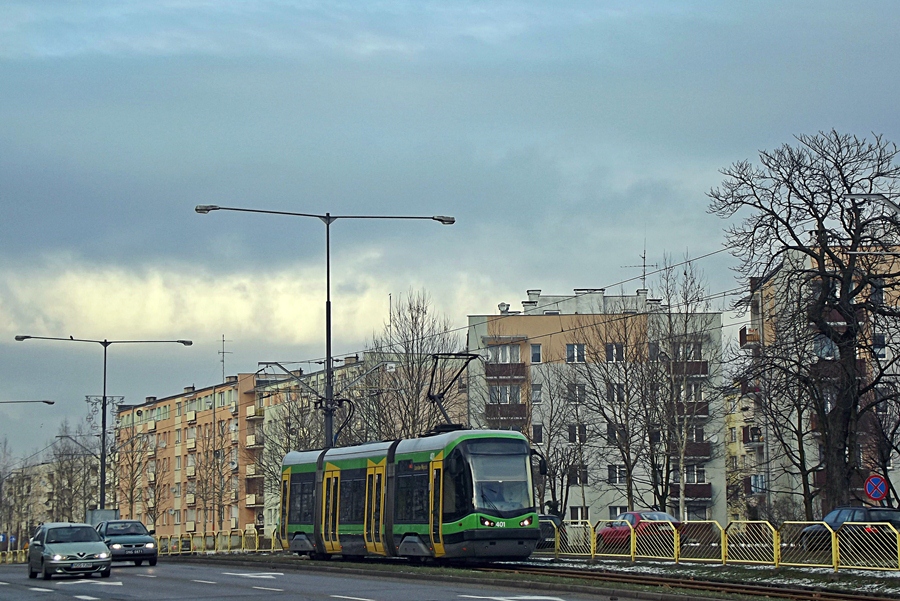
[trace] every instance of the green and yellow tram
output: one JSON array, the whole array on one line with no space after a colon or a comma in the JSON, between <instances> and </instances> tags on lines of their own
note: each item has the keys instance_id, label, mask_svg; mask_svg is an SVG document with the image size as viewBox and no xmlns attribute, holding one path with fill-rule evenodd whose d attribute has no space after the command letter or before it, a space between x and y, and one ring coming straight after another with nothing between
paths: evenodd
<instances>
[{"instance_id":1,"label":"green and yellow tram","mask_svg":"<svg viewBox=\"0 0 900 601\"><path fill-rule=\"evenodd\" d=\"M407 439L287 454L283 462L281 529L291 551L322 558L338 553L345 557L377 556L450 559L479 558L483 559L522 558L531 554L539 538L539 527L534 505L529 446L524 436L514 431L456 430Z\"/></svg>"}]
</instances>

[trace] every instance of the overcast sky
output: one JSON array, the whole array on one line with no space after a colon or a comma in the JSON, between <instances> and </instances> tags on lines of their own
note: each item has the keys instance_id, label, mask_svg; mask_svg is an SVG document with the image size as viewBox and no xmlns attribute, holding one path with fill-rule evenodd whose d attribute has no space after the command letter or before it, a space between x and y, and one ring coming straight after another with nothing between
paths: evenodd
<instances>
[{"instance_id":1,"label":"overcast sky","mask_svg":"<svg viewBox=\"0 0 900 601\"><path fill-rule=\"evenodd\" d=\"M387 318L389 303L411 289L428 291L436 308L462 327L468 314L496 313L499 301L518 309L528 288L561 295L579 287L635 291L644 245L649 263L722 250L722 222L706 213L706 191L722 182L718 169L804 135L827 129L900 141L897 36L900 8L896 2L772 1L403 2L132 0L0 0L0 400L53 399L56 405L0 404L0 438L7 437L21 457L48 444L64 417L77 422L86 412L85 396L102 394L101 345L13 340L16 334L102 339L192 339L195 345L110 345L108 392L135 403L222 381L222 336L226 338L225 373L254 372L259 360L310 361L324 356L325 229L320 220L223 212L198 216L193 206L206 204L308 213L455 216L458 224L448 228L431 221L338 221L331 225L335 355L358 351ZM714 293L736 286L727 253L698 261Z\"/></svg>"}]
</instances>

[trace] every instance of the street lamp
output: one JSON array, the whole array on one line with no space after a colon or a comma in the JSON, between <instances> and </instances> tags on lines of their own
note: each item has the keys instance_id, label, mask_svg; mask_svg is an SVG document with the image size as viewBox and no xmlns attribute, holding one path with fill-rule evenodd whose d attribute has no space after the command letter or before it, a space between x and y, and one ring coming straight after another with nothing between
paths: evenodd
<instances>
[{"instance_id":1,"label":"street lamp","mask_svg":"<svg viewBox=\"0 0 900 601\"><path fill-rule=\"evenodd\" d=\"M452 225L456 222L454 217L441 215L433 216L393 216L371 215L333 215L329 213L317 214L227 207L222 207L215 205L197 205L194 210L200 214L207 214L213 211L231 211L316 218L322 221L326 228L326 293L325 316L326 355L325 362L325 392L323 405L325 442L325 449L334 446L333 433L333 418L336 407L335 403L333 385L333 368L331 322L331 288L330 265L330 224L338 219L425 220L436 221L443 225Z\"/></svg>"},{"instance_id":2,"label":"street lamp","mask_svg":"<svg viewBox=\"0 0 900 601\"><path fill-rule=\"evenodd\" d=\"M55 404L55 401L47 400L4 400L0 402L0 404L13 403L43 403L49 405Z\"/></svg>"},{"instance_id":3,"label":"street lamp","mask_svg":"<svg viewBox=\"0 0 900 601\"><path fill-rule=\"evenodd\" d=\"M71 336L67 338L23 335L16 335L15 341L23 341L31 339L38 340L47 340L71 342L99 343L103 348L103 393L101 405L101 441L100 464L100 490L99 509L105 509L106 475L107 450L106 445L107 410L107 348L113 344L136 344L159 343L177 343L186 346L192 346L192 340L110 340L76 339Z\"/></svg>"}]
</instances>

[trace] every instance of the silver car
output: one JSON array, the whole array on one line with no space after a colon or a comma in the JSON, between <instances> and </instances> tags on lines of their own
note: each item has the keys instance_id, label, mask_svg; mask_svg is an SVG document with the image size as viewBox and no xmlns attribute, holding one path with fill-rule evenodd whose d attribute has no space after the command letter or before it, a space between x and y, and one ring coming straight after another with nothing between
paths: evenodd
<instances>
[{"instance_id":1,"label":"silver car","mask_svg":"<svg viewBox=\"0 0 900 601\"><path fill-rule=\"evenodd\" d=\"M110 551L92 526L82 523L47 523L40 526L31 540L28 552L28 570L29 578L35 578L39 572L46 581L56 574L80 575L98 573L103 577L109 577L111 572L111 560Z\"/></svg>"}]
</instances>

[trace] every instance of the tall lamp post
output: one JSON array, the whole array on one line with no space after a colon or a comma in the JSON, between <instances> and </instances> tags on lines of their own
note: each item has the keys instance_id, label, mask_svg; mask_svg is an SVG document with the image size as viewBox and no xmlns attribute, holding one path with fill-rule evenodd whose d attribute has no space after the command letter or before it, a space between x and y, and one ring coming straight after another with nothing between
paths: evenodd
<instances>
[{"instance_id":1,"label":"tall lamp post","mask_svg":"<svg viewBox=\"0 0 900 601\"><path fill-rule=\"evenodd\" d=\"M456 222L454 217L446 216L393 216L371 215L333 215L329 213L319 214L227 207L222 207L215 205L197 205L194 210L200 214L206 214L217 210L317 218L325 224L326 230L326 279L325 330L326 344L325 373L325 392L323 405L324 421L325 449L334 446L333 420L336 407L335 403L333 385L333 367L332 344L331 309L330 245L330 224L339 219L422 220L436 221L443 225L452 225Z\"/></svg>"},{"instance_id":2,"label":"tall lamp post","mask_svg":"<svg viewBox=\"0 0 900 601\"><path fill-rule=\"evenodd\" d=\"M38 340L48 340L70 342L80 342L100 344L103 348L103 390L101 406L101 439L100 462L100 488L99 509L105 509L106 502L106 474L107 452L106 436L107 420L107 348L113 344L137 344L160 343L177 343L186 346L192 346L192 340L110 340L76 339L71 336L67 338L57 337L48 337L24 335L16 335L15 341L23 341L31 339Z\"/></svg>"},{"instance_id":3,"label":"tall lamp post","mask_svg":"<svg viewBox=\"0 0 900 601\"><path fill-rule=\"evenodd\" d=\"M49 405L55 404L55 401L47 400L0 400L0 404L15 403L41 403Z\"/></svg>"}]
</instances>

